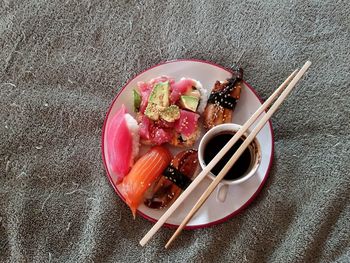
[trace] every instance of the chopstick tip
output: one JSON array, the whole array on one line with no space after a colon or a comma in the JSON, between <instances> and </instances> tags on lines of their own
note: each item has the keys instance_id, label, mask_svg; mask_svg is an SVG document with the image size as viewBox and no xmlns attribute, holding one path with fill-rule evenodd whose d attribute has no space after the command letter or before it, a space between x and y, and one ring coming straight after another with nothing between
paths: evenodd
<instances>
[{"instance_id":1,"label":"chopstick tip","mask_svg":"<svg viewBox=\"0 0 350 263\"><path fill-rule=\"evenodd\" d=\"M145 247L143 246L147 243L143 240L144 239L140 240L139 244L143 247Z\"/></svg>"}]
</instances>

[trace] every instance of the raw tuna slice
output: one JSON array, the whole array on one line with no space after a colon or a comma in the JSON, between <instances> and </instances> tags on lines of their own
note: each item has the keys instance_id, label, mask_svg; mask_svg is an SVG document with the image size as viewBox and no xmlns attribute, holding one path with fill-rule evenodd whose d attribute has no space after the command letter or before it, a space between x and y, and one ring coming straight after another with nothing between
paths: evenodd
<instances>
[{"instance_id":1,"label":"raw tuna slice","mask_svg":"<svg viewBox=\"0 0 350 263\"><path fill-rule=\"evenodd\" d=\"M141 117L140 128L140 136L142 139L149 140L151 137L151 132L154 128L153 125L154 127L153 121L148 118L148 117L144 115Z\"/></svg>"},{"instance_id":2,"label":"raw tuna slice","mask_svg":"<svg viewBox=\"0 0 350 263\"><path fill-rule=\"evenodd\" d=\"M140 111L141 113L145 113L144 112L147 106L149 97L152 90L152 86L148 83L144 82L138 82L137 85L141 94L141 98Z\"/></svg>"},{"instance_id":3,"label":"raw tuna slice","mask_svg":"<svg viewBox=\"0 0 350 263\"><path fill-rule=\"evenodd\" d=\"M171 141L174 135L174 134L171 130L167 130L160 128L156 128L154 131L153 135L152 142L157 145L160 145L164 143L169 142Z\"/></svg>"},{"instance_id":4,"label":"raw tuna slice","mask_svg":"<svg viewBox=\"0 0 350 263\"><path fill-rule=\"evenodd\" d=\"M180 133L188 137L194 133L196 131L197 127L197 123L199 116L198 114L184 110L180 110L180 117L175 123L175 128L176 132Z\"/></svg>"},{"instance_id":5,"label":"raw tuna slice","mask_svg":"<svg viewBox=\"0 0 350 263\"><path fill-rule=\"evenodd\" d=\"M185 93L190 88L195 85L194 81L190 79L181 79L180 81L175 83L172 86L171 84L172 90L172 91L170 95L170 99L171 103L175 103L179 100L181 95Z\"/></svg>"},{"instance_id":6,"label":"raw tuna slice","mask_svg":"<svg viewBox=\"0 0 350 263\"><path fill-rule=\"evenodd\" d=\"M162 76L155 78L150 81L150 83L153 87L155 83L156 84L162 82L166 82L168 81L170 85L174 84L175 82L175 80L174 79L167 76Z\"/></svg>"},{"instance_id":7,"label":"raw tuna slice","mask_svg":"<svg viewBox=\"0 0 350 263\"><path fill-rule=\"evenodd\" d=\"M165 128L167 129L172 128L170 129L174 128L175 122L168 122L162 119L159 120L155 123L157 127L161 128Z\"/></svg>"},{"instance_id":8,"label":"raw tuna slice","mask_svg":"<svg viewBox=\"0 0 350 263\"><path fill-rule=\"evenodd\" d=\"M138 126L136 120L126 113L126 109L124 105L122 105L121 109L114 115L106 128L106 132L108 148L108 156L109 166L116 178L113 178L116 183L120 183L130 170L130 169L133 164L134 158L138 153L138 143L139 139L138 134ZM129 116L126 118L127 114Z\"/></svg>"}]
</instances>

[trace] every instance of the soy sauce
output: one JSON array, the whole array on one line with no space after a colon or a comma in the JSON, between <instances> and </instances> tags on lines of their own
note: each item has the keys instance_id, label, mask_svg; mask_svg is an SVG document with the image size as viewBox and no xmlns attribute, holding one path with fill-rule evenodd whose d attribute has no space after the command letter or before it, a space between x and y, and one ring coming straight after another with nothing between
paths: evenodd
<instances>
[{"instance_id":1,"label":"soy sauce","mask_svg":"<svg viewBox=\"0 0 350 263\"><path fill-rule=\"evenodd\" d=\"M207 165L235 134L229 133L222 133L218 134L210 140L208 142L204 150L204 160ZM251 155L250 151L248 147L239 158L233 166L224 177L225 180L233 180L237 179L246 173L251 163ZM241 145L244 141L241 137L224 156L211 171L213 175L217 176L226 164Z\"/></svg>"}]
</instances>

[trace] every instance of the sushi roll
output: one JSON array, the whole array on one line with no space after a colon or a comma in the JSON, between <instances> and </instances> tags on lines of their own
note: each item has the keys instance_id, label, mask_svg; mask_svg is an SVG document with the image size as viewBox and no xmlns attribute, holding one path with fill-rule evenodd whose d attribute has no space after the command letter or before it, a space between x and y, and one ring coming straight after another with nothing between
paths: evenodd
<instances>
[{"instance_id":1,"label":"sushi roll","mask_svg":"<svg viewBox=\"0 0 350 263\"><path fill-rule=\"evenodd\" d=\"M191 99L197 98L198 99L198 103L196 108L194 107L192 108L196 110L190 110L197 112L201 115L203 113L208 99L208 91L204 88L203 87L201 83L197 80L189 78L181 78L180 83L184 81L190 82L188 84L187 90L184 91L180 97L180 105L182 105L182 107L186 109L185 102L186 104L186 99L189 100L185 97L187 96L191 96L194 98L188 98Z\"/></svg>"},{"instance_id":2,"label":"sushi roll","mask_svg":"<svg viewBox=\"0 0 350 263\"><path fill-rule=\"evenodd\" d=\"M128 114L124 105L118 110L118 111L111 119L106 128L106 135L108 147L108 155L107 164L110 168L112 172L112 178L115 183L119 184L123 179L129 172L134 163L134 159L135 159L139 152L139 142L140 138L139 133L139 127L137 121L129 114Z\"/></svg>"},{"instance_id":3,"label":"sushi roll","mask_svg":"<svg viewBox=\"0 0 350 263\"><path fill-rule=\"evenodd\" d=\"M134 108L138 115L137 119L140 126L140 138L142 144L151 145L160 145L164 143L168 143L180 147L188 147L193 145L196 141L200 133L198 122L200 115L204 110L207 99L207 95L206 91L202 86L199 81L188 78L183 78L176 82L171 78L166 76L162 76L147 82L139 82L137 88L133 90L134 102Z\"/></svg>"}]
</instances>

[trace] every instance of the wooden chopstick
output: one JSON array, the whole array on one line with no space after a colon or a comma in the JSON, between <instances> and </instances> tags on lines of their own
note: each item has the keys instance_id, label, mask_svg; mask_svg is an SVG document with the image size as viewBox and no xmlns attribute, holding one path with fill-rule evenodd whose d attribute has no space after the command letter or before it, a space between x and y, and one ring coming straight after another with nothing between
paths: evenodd
<instances>
[{"instance_id":1,"label":"wooden chopstick","mask_svg":"<svg viewBox=\"0 0 350 263\"><path fill-rule=\"evenodd\" d=\"M140 245L143 246L147 243L166 221L179 206L187 197L198 185L218 162L221 157L219 156L224 156L228 151L238 140L260 115L261 113L265 111L279 94L285 89L287 85L294 77L298 70L295 70L281 85L258 109L248 120L242 127L219 152L216 157L215 156L202 171L179 197L175 201L168 209L153 226L145 236L140 240Z\"/></svg>"},{"instance_id":2,"label":"wooden chopstick","mask_svg":"<svg viewBox=\"0 0 350 263\"><path fill-rule=\"evenodd\" d=\"M278 98L268 111L261 119L256 126L244 141L242 145L238 149L214 180L200 198L191 210L177 229L173 235L169 240L165 246L167 249L169 246L175 239L180 233L185 226L207 199L213 191L229 170L248 146L253 140L257 134L271 117L275 112L291 91L300 79L304 74L311 64L311 62L307 61L295 77L290 83L287 87Z\"/></svg>"}]
</instances>

